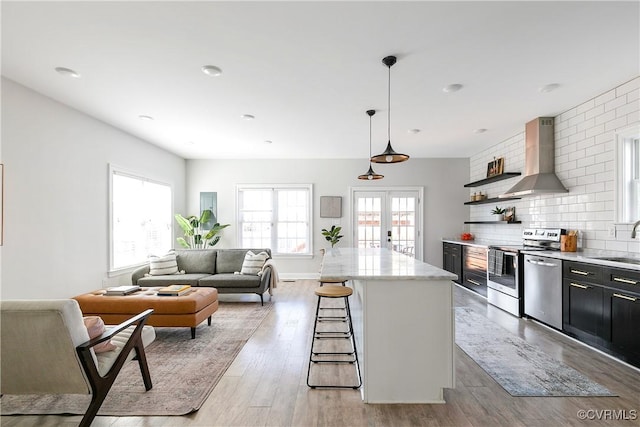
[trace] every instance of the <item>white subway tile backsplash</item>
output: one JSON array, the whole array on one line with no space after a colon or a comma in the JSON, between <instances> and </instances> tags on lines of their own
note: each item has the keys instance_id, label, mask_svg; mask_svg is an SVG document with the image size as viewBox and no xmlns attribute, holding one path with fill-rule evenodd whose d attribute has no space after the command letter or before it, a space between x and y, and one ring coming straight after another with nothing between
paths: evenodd
<instances>
[{"instance_id":1,"label":"white subway tile backsplash","mask_svg":"<svg viewBox=\"0 0 640 427\"><path fill-rule=\"evenodd\" d=\"M617 97L628 93L638 89L639 87L640 89L640 79L636 78L617 87L615 91Z\"/></svg>"},{"instance_id":2,"label":"white subway tile backsplash","mask_svg":"<svg viewBox=\"0 0 640 427\"><path fill-rule=\"evenodd\" d=\"M597 125L599 124L608 122L615 119L616 117L615 110L611 110L611 111L606 112L599 115L595 116L595 124Z\"/></svg>"},{"instance_id":3,"label":"white subway tile backsplash","mask_svg":"<svg viewBox=\"0 0 640 427\"><path fill-rule=\"evenodd\" d=\"M594 100L595 105L597 106L605 103L615 98L616 97L615 90L615 89L613 89L599 96L597 96Z\"/></svg>"},{"instance_id":4,"label":"white subway tile backsplash","mask_svg":"<svg viewBox=\"0 0 640 427\"><path fill-rule=\"evenodd\" d=\"M631 241L629 225L617 225L617 238L609 237L608 230L614 219L615 130L640 122L640 77L636 78L562 113L555 118L555 151L556 173L570 192L566 194L537 196L514 201L499 202L500 207L515 206L517 220L522 221L522 225L471 225L470 230L477 238L502 240L515 243L520 243L522 227L561 227L580 230L579 247L586 248L640 252L640 240ZM470 174L472 180L484 178L486 174L486 164L495 157L505 157L505 171L524 171L524 133L519 133L470 158ZM475 220L492 220L491 205L470 206L470 219ZM518 177L481 188L491 197L505 191L517 182Z\"/></svg>"}]
</instances>

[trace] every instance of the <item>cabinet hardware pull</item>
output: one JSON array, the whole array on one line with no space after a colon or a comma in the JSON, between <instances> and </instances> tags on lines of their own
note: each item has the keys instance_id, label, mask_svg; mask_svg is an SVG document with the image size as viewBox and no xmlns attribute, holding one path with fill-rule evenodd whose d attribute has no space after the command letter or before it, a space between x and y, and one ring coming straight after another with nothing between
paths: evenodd
<instances>
[{"instance_id":1,"label":"cabinet hardware pull","mask_svg":"<svg viewBox=\"0 0 640 427\"><path fill-rule=\"evenodd\" d=\"M578 270L571 269L570 272L576 274L587 276L589 275L589 272L586 272Z\"/></svg>"},{"instance_id":2,"label":"cabinet hardware pull","mask_svg":"<svg viewBox=\"0 0 640 427\"><path fill-rule=\"evenodd\" d=\"M576 287L582 289L588 289L592 287L590 286L588 286L574 283L570 283L570 286Z\"/></svg>"},{"instance_id":3,"label":"cabinet hardware pull","mask_svg":"<svg viewBox=\"0 0 640 427\"><path fill-rule=\"evenodd\" d=\"M625 295L614 293L613 296L616 297L620 298L634 302L638 301L637 300L637 298L631 297Z\"/></svg>"},{"instance_id":4,"label":"cabinet hardware pull","mask_svg":"<svg viewBox=\"0 0 640 427\"><path fill-rule=\"evenodd\" d=\"M620 282L628 284L636 285L638 282L633 280L621 278L615 277L612 279L617 282Z\"/></svg>"},{"instance_id":5,"label":"cabinet hardware pull","mask_svg":"<svg viewBox=\"0 0 640 427\"><path fill-rule=\"evenodd\" d=\"M470 279L467 279L467 281L477 286L481 286L482 285L478 282Z\"/></svg>"}]
</instances>

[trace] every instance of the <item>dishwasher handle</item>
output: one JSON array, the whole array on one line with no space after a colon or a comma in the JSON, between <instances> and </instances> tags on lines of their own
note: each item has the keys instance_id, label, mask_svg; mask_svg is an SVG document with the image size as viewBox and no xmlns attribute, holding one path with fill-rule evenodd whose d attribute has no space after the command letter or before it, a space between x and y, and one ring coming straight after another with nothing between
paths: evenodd
<instances>
[{"instance_id":1,"label":"dishwasher handle","mask_svg":"<svg viewBox=\"0 0 640 427\"><path fill-rule=\"evenodd\" d=\"M558 265L558 264L541 261L531 260L533 259L527 259L526 261L529 263L536 265L548 267L557 267Z\"/></svg>"}]
</instances>

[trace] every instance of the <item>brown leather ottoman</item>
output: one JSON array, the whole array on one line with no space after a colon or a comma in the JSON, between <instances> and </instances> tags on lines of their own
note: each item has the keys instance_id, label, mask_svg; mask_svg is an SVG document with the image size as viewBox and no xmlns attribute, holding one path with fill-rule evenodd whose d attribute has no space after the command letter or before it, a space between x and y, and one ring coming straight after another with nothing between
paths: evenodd
<instances>
[{"instance_id":1,"label":"brown leather ottoman","mask_svg":"<svg viewBox=\"0 0 640 427\"><path fill-rule=\"evenodd\" d=\"M104 296L105 290L99 290L74 297L78 302L84 316L96 315L101 317L106 324L118 324L143 311L150 308L154 309L154 313L147 319L147 325L162 327L191 327L191 339L195 338L196 327L207 318L209 327L211 323L211 316L218 308L218 291L214 288L195 288L190 292L184 295L175 297L156 295L157 288L142 288L139 292L124 296Z\"/></svg>"}]
</instances>

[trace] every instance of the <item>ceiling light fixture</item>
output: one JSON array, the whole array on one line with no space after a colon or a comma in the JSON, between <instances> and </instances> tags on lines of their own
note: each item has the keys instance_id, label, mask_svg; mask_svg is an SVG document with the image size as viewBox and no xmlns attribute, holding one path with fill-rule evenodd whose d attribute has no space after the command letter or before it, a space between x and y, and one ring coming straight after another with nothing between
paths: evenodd
<instances>
[{"instance_id":1,"label":"ceiling light fixture","mask_svg":"<svg viewBox=\"0 0 640 427\"><path fill-rule=\"evenodd\" d=\"M251 120L255 119L255 116L254 116L250 114L245 114L241 116L242 119L247 120Z\"/></svg>"},{"instance_id":2,"label":"ceiling light fixture","mask_svg":"<svg viewBox=\"0 0 640 427\"><path fill-rule=\"evenodd\" d=\"M456 92L460 90L463 86L462 84L452 84L445 86L442 90L443 92L448 93Z\"/></svg>"},{"instance_id":3,"label":"ceiling light fixture","mask_svg":"<svg viewBox=\"0 0 640 427\"><path fill-rule=\"evenodd\" d=\"M57 67L53 69L60 74L64 76L75 78L80 78L81 76L79 73L74 70L68 68L62 67Z\"/></svg>"},{"instance_id":4,"label":"ceiling light fixture","mask_svg":"<svg viewBox=\"0 0 640 427\"><path fill-rule=\"evenodd\" d=\"M479 128L474 130L473 129L473 133L479 134L484 133L488 130L484 128Z\"/></svg>"},{"instance_id":5,"label":"ceiling light fixture","mask_svg":"<svg viewBox=\"0 0 640 427\"><path fill-rule=\"evenodd\" d=\"M408 155L395 152L391 146L390 135L390 99L391 91L390 87L391 81L391 68L396 62L397 58L394 56L388 56L382 59L382 61L388 68L389 71L388 76L388 110L387 108L388 116L388 144L384 152L370 158L371 162L380 163L396 163L405 161L409 159Z\"/></svg>"},{"instance_id":6,"label":"ceiling light fixture","mask_svg":"<svg viewBox=\"0 0 640 427\"><path fill-rule=\"evenodd\" d=\"M153 117L146 115L138 115L139 119L146 121L153 121L154 119Z\"/></svg>"},{"instance_id":7,"label":"ceiling light fixture","mask_svg":"<svg viewBox=\"0 0 640 427\"><path fill-rule=\"evenodd\" d=\"M369 165L369 169L367 173L362 175L358 175L358 179L363 180L378 180L384 178L384 175L376 174L372 168L371 161L370 159ZM367 110L366 112L369 117L369 128L370 132L369 141L369 155L371 160L371 140L372 140L371 133L372 135L371 126L372 117L375 113L375 110Z\"/></svg>"},{"instance_id":8,"label":"ceiling light fixture","mask_svg":"<svg viewBox=\"0 0 640 427\"><path fill-rule=\"evenodd\" d=\"M201 68L202 72L210 76L216 77L221 75L222 71L219 67L211 65L206 65L202 67Z\"/></svg>"},{"instance_id":9,"label":"ceiling light fixture","mask_svg":"<svg viewBox=\"0 0 640 427\"><path fill-rule=\"evenodd\" d=\"M416 128L414 129L410 129L409 128L408 133L414 134L418 134L417 133L421 132L421 130Z\"/></svg>"}]
</instances>

